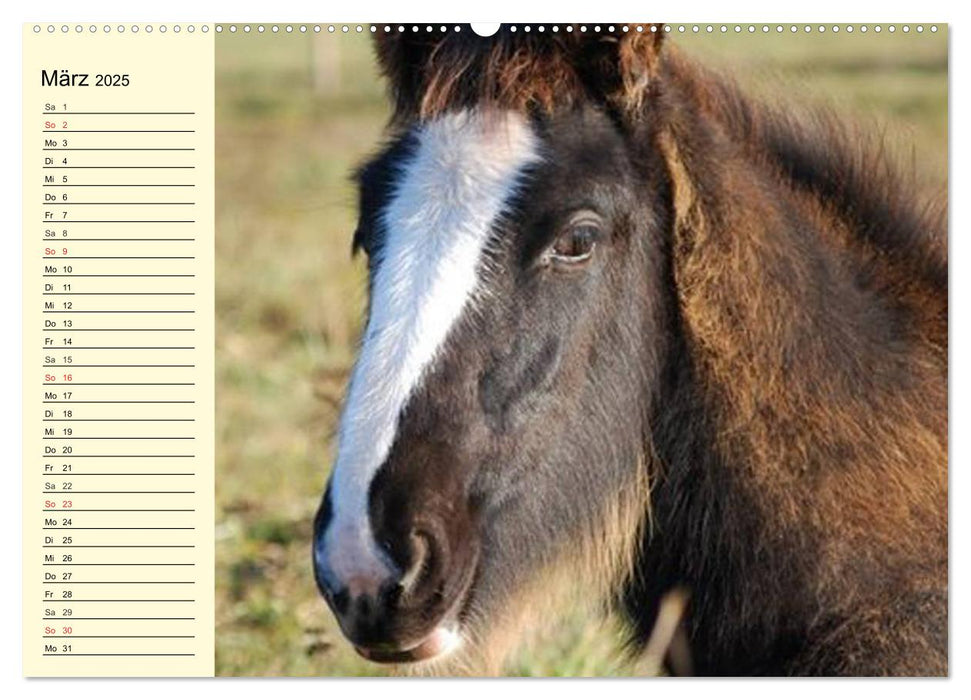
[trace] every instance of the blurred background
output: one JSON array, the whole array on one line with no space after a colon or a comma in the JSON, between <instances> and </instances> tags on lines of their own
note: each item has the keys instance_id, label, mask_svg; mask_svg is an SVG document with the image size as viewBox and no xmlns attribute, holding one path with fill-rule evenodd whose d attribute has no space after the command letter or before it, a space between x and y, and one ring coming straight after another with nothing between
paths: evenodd
<instances>
[{"instance_id":1,"label":"blurred background","mask_svg":"<svg viewBox=\"0 0 971 700\"><path fill-rule=\"evenodd\" d=\"M378 147L388 111L367 35L353 33L347 34L220 34L216 42L216 299L217 333L216 674L234 676L382 675L388 670L359 659L343 638L315 588L310 565L311 524L331 465L335 424L365 305L364 263L349 257L355 218L355 193L348 177L355 166ZM777 99L824 100L842 112L877 121L925 183L947 183L947 31L923 33L839 33L729 34L671 36L672 43L712 65L729 70L753 91ZM514 675L624 675L644 671L618 654L618 628L583 610L567 610L518 652L507 672Z\"/></svg>"}]
</instances>

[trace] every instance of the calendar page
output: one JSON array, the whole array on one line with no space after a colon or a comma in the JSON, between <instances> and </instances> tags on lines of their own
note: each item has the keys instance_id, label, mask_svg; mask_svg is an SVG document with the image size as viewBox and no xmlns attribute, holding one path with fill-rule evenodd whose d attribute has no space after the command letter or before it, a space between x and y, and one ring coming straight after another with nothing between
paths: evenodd
<instances>
[{"instance_id":1,"label":"calendar page","mask_svg":"<svg viewBox=\"0 0 971 700\"><path fill-rule=\"evenodd\" d=\"M29 22L23 26L22 674L29 677L636 676L948 676L948 26L944 24L582 23L539 24Z\"/></svg>"}]
</instances>

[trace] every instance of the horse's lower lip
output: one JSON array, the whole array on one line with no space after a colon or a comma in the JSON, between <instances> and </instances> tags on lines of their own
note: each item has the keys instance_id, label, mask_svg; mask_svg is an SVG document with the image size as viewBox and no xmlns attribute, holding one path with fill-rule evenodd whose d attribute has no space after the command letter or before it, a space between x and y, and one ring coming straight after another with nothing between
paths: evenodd
<instances>
[{"instance_id":1,"label":"horse's lower lip","mask_svg":"<svg viewBox=\"0 0 971 700\"><path fill-rule=\"evenodd\" d=\"M355 646L356 652L369 661L379 663L409 663L425 661L438 657L456 648L460 642L459 632L453 627L439 626L417 645L408 649L400 650L373 649Z\"/></svg>"}]
</instances>

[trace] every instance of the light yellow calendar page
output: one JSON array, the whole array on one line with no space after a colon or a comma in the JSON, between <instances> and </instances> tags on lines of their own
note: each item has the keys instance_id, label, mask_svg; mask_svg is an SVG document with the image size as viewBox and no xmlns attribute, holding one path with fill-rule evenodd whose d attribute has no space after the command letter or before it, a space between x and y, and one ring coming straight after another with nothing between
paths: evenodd
<instances>
[{"instance_id":1,"label":"light yellow calendar page","mask_svg":"<svg viewBox=\"0 0 971 700\"><path fill-rule=\"evenodd\" d=\"M214 673L214 302L214 46L212 25L102 25L45 25L26 24L23 35L23 667L27 676L208 676Z\"/></svg>"}]
</instances>

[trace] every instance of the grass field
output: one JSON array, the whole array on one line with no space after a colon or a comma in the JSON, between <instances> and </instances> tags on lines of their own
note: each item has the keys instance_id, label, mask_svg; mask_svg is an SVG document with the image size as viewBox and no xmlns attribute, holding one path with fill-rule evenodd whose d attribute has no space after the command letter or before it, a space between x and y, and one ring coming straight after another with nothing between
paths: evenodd
<instances>
[{"instance_id":1,"label":"grass field","mask_svg":"<svg viewBox=\"0 0 971 700\"><path fill-rule=\"evenodd\" d=\"M216 674L246 676L375 675L386 671L359 659L342 639L333 619L315 590L310 569L311 524L333 455L332 434L364 307L363 263L349 258L355 199L347 174L379 141L387 108L365 36L222 35L217 38L217 254L216 297L217 321L217 567ZM784 98L814 96L848 112L876 116L902 144L913 144L914 165L925 177L943 179L947 162L947 38L944 30L935 34L855 35L683 36L673 38L684 50L734 72L755 90ZM617 630L580 610L568 610L515 656L508 673L519 675L625 675L639 670L617 655ZM338 70L325 73L322 87L316 87L314 40L335 42Z\"/></svg>"}]
</instances>

